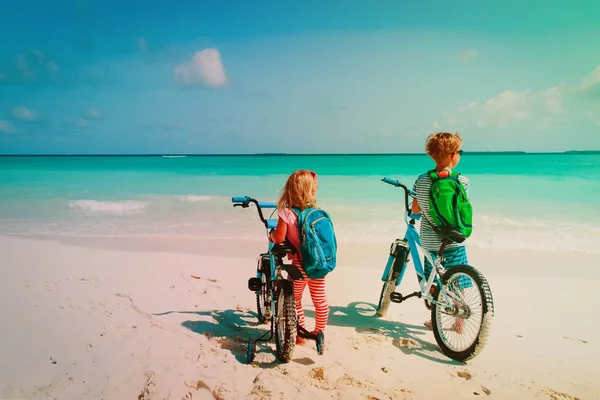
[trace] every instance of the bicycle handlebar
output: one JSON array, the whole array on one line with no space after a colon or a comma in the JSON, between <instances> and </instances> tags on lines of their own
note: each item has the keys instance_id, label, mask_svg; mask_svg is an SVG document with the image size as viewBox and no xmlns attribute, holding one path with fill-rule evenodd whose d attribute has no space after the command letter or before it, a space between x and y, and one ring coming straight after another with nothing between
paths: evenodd
<instances>
[{"instance_id":1,"label":"bicycle handlebar","mask_svg":"<svg viewBox=\"0 0 600 400\"><path fill-rule=\"evenodd\" d=\"M273 202L260 202L255 199L248 196L236 196L232 198L232 202L234 207L239 206L245 208L249 207L249 203L252 203L256 205L259 216L261 220L267 229L274 227L269 225L269 220L265 219L262 212L262 208L277 208L277 204Z\"/></svg>"},{"instance_id":2,"label":"bicycle handlebar","mask_svg":"<svg viewBox=\"0 0 600 400\"><path fill-rule=\"evenodd\" d=\"M394 186L403 188L405 192L405 206L406 210L409 214L410 216L411 212L408 202L408 199L410 191L407 187L398 181L388 177L385 177L381 180L386 183Z\"/></svg>"}]
</instances>

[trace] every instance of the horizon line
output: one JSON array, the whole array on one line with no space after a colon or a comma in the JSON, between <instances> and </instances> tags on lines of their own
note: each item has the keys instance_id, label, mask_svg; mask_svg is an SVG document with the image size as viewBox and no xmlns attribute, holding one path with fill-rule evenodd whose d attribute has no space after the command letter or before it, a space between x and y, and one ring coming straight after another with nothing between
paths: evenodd
<instances>
[{"instance_id":1,"label":"horizon line","mask_svg":"<svg viewBox=\"0 0 600 400\"><path fill-rule=\"evenodd\" d=\"M0 157L164 157L174 157L215 156L371 156L391 156L402 155L409 156L428 155L424 152L414 153L292 153L273 152L269 153L33 153L11 154L0 154ZM500 155L504 154L517 155L529 155L560 154L593 154L600 153L600 150L576 150L554 151L546 151L532 152L516 150L510 151L464 151L464 154L477 155L489 155L493 154Z\"/></svg>"}]
</instances>

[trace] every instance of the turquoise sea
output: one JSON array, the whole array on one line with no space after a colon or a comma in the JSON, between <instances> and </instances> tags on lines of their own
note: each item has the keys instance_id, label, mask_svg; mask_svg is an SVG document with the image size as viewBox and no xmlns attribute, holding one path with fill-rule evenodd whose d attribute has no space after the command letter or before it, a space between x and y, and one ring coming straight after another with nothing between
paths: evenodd
<instances>
[{"instance_id":1,"label":"turquoise sea","mask_svg":"<svg viewBox=\"0 0 600 400\"><path fill-rule=\"evenodd\" d=\"M340 242L377 241L389 242L403 234L402 191L380 182L384 176L394 177L411 187L418 174L431 167L431 160L425 155L254 155L246 156L54 156L0 157L0 234L33 234L79 236L129 236L133 235L244 238L264 238L264 232L253 209L232 208L231 196L248 195L264 201L274 201L288 174L299 168L315 170L319 178L318 203L332 214ZM470 196L474 207L474 231L468 246L488 248L563 250L600 254L600 154L474 154L464 153L458 169L471 180Z\"/></svg>"}]
</instances>

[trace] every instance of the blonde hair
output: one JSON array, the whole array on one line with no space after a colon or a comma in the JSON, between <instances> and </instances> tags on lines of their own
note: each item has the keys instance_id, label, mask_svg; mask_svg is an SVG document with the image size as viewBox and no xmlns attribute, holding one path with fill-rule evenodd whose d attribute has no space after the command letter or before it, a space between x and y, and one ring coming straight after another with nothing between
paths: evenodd
<instances>
[{"instance_id":1,"label":"blonde hair","mask_svg":"<svg viewBox=\"0 0 600 400\"><path fill-rule=\"evenodd\" d=\"M426 140L425 150L433 159L437 161L459 150L462 144L462 138L458 132L454 134L446 132L438 132L440 133L430 134Z\"/></svg>"},{"instance_id":2,"label":"blonde hair","mask_svg":"<svg viewBox=\"0 0 600 400\"><path fill-rule=\"evenodd\" d=\"M277 205L279 209L296 207L302 210L311 207L316 207L316 191L318 187L316 173L308 170L297 170L289 176L285 185L281 192L281 195Z\"/></svg>"}]
</instances>

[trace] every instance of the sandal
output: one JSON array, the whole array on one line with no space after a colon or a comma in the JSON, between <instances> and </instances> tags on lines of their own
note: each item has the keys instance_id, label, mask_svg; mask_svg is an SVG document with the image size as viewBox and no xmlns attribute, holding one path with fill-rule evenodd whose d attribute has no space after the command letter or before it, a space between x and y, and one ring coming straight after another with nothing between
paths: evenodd
<instances>
[{"instance_id":1,"label":"sandal","mask_svg":"<svg viewBox=\"0 0 600 400\"><path fill-rule=\"evenodd\" d=\"M430 330L433 330L432 323L432 321L430 320L426 321L422 324Z\"/></svg>"}]
</instances>

